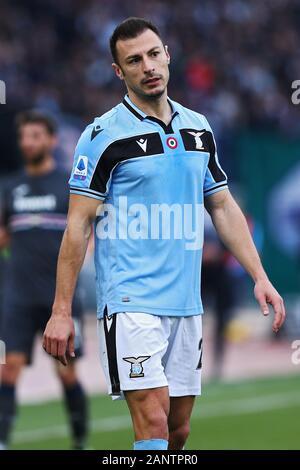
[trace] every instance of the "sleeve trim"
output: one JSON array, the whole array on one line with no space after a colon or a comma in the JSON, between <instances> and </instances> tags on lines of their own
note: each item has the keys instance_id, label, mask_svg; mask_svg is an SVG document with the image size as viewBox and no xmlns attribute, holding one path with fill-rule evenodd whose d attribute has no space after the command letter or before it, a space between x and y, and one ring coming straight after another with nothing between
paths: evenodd
<instances>
[{"instance_id":1,"label":"sleeve trim","mask_svg":"<svg viewBox=\"0 0 300 470\"><path fill-rule=\"evenodd\" d=\"M79 188L71 187L70 188L70 193L72 194L76 194L86 196L100 200L105 200L105 196L100 194L94 191Z\"/></svg>"},{"instance_id":2,"label":"sleeve trim","mask_svg":"<svg viewBox=\"0 0 300 470\"><path fill-rule=\"evenodd\" d=\"M229 183L225 182L224 183L216 185L208 189L204 190L204 195L205 197L210 195L214 193L222 190L228 188L228 184Z\"/></svg>"}]
</instances>

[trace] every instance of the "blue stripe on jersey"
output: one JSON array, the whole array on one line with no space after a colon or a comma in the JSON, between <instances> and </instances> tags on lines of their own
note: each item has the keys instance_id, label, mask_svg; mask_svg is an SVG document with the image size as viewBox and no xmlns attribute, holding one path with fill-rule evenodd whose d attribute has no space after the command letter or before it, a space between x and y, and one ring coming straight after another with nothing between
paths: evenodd
<instances>
[{"instance_id":1,"label":"blue stripe on jersey","mask_svg":"<svg viewBox=\"0 0 300 470\"><path fill-rule=\"evenodd\" d=\"M173 112L171 121L168 126L157 119L146 115L125 96L124 101L89 125L83 133L76 147L73 169L69 182L71 193L99 199L105 203L95 222L95 258L97 289L97 314L100 319L106 306L109 315L123 311L142 312L159 315L178 316L198 315L203 312L200 291L200 283L203 235L204 198L227 188L227 178L219 163L213 134L205 117L169 99Z\"/></svg>"}]
</instances>

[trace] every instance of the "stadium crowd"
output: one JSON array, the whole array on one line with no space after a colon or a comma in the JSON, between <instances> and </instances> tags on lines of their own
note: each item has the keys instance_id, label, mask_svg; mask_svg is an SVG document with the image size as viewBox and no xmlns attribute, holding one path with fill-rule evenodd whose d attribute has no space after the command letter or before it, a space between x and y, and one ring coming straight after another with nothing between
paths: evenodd
<instances>
[{"instance_id":1,"label":"stadium crowd","mask_svg":"<svg viewBox=\"0 0 300 470\"><path fill-rule=\"evenodd\" d=\"M299 108L291 103L291 82L300 78L300 4L298 0L251 0L224 0L220 2L209 0L150 0L146 1L98 0L29 0L25 1L12 0L0 3L0 78L7 83L7 94L10 104L20 108L36 106L80 117L85 123L116 104L121 96L120 85L113 75L108 44L109 35L119 21L131 15L146 17L153 20L160 28L171 54L171 80L169 92L173 99L183 102L187 106L207 114L217 128L226 129L238 126L269 126L296 133L300 128Z\"/></svg>"}]
</instances>

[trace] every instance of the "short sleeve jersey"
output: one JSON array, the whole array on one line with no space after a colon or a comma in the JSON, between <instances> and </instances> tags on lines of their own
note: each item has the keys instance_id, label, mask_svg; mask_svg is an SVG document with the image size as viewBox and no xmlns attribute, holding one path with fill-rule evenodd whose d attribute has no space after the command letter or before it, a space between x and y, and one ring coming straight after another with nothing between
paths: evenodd
<instances>
[{"instance_id":1,"label":"short sleeve jersey","mask_svg":"<svg viewBox=\"0 0 300 470\"><path fill-rule=\"evenodd\" d=\"M172 118L168 126L158 119L145 114L126 96L122 102L88 126L80 138L76 148L72 172L69 182L71 193L98 199L104 203L99 208L95 222L95 257L97 296L97 314L100 319L106 306L109 315L123 311L140 312L164 316L189 316L203 313L200 290L201 265L203 242L204 198L227 188L227 177L219 162L214 136L206 118L202 115L168 99L172 112Z\"/></svg>"}]
</instances>

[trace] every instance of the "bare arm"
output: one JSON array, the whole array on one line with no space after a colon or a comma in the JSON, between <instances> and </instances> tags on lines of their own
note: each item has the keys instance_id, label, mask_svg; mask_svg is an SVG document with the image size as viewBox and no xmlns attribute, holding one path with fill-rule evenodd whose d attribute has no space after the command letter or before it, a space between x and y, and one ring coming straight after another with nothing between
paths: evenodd
<instances>
[{"instance_id":1,"label":"bare arm","mask_svg":"<svg viewBox=\"0 0 300 470\"><path fill-rule=\"evenodd\" d=\"M63 238L58 259L55 297L51 317L46 327L43 340L43 348L50 354L58 359L65 365L67 364L66 355L67 349L71 356L74 356L74 327L72 317L72 300L79 273L84 260L91 231L91 226L95 219L99 201L95 199L83 196L75 195L71 195L66 229Z\"/></svg>"},{"instance_id":2,"label":"bare arm","mask_svg":"<svg viewBox=\"0 0 300 470\"><path fill-rule=\"evenodd\" d=\"M273 331L277 332L284 322L285 316L285 310L283 300L269 280L266 273L263 268L260 258L253 241L245 218L241 210L228 190L223 190L208 197L205 202L205 206L209 213L220 238L224 244L250 275L255 282L254 293L264 315L268 315L269 311L268 304L273 306L275 314L273 325Z\"/></svg>"}]
</instances>

